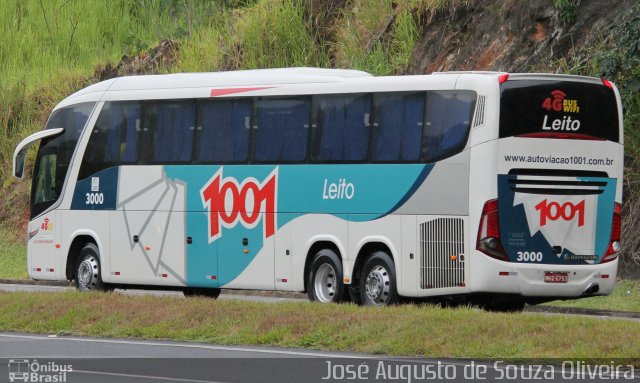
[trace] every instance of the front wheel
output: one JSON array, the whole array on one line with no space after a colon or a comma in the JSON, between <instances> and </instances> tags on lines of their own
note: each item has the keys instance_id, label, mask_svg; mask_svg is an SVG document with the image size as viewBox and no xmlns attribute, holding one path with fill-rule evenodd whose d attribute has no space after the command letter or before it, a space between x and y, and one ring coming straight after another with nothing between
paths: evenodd
<instances>
[{"instance_id":1,"label":"front wheel","mask_svg":"<svg viewBox=\"0 0 640 383\"><path fill-rule=\"evenodd\" d=\"M359 286L361 302L365 305L372 306L385 306L392 305L398 302L394 264L392 258L386 253L378 250L367 259L360 275L360 286Z\"/></svg>"},{"instance_id":2,"label":"front wheel","mask_svg":"<svg viewBox=\"0 0 640 383\"><path fill-rule=\"evenodd\" d=\"M89 243L84 246L80 252L76 268L75 279L77 289L81 291L97 291L106 290L106 286L102 281L101 274L101 270L99 258L99 250L95 244Z\"/></svg>"},{"instance_id":3,"label":"front wheel","mask_svg":"<svg viewBox=\"0 0 640 383\"><path fill-rule=\"evenodd\" d=\"M342 264L335 252L329 249L322 249L316 255L312 263L309 275L307 288L308 296L311 301L318 301L323 303L340 302L344 299L345 291L345 287L343 281Z\"/></svg>"}]
</instances>

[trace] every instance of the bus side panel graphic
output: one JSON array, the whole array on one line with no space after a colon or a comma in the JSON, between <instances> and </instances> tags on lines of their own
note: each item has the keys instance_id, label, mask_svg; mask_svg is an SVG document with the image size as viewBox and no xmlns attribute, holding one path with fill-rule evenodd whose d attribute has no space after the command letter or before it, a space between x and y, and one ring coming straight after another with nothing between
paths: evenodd
<instances>
[{"instance_id":1,"label":"bus side panel graphic","mask_svg":"<svg viewBox=\"0 0 640 383\"><path fill-rule=\"evenodd\" d=\"M88 178L77 181L71 205L71 209L76 210L116 210L119 169L118 167L113 167L101 171Z\"/></svg>"},{"instance_id":2,"label":"bus side panel graphic","mask_svg":"<svg viewBox=\"0 0 640 383\"><path fill-rule=\"evenodd\" d=\"M329 214L346 221L364 222L379 218L392 212L415 191L428 175L432 165L417 164L413 165L350 165L284 166L266 165L244 166L164 166L167 178L186 184L187 234L193 237L193 243L187 247L187 281L189 285L214 287L226 285L238 276L264 247L265 242L278 230L295 218L307 214ZM223 206L225 211L209 210ZM275 199L270 194L272 188L276 192ZM278 214L269 209L272 203ZM212 197L224 199L213 202Z\"/></svg>"}]
</instances>

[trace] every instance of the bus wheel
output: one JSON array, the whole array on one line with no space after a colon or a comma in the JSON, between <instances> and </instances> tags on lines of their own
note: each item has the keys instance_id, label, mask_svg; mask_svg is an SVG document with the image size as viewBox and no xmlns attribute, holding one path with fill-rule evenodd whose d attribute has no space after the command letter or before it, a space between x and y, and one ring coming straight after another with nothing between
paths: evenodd
<instances>
[{"instance_id":1,"label":"bus wheel","mask_svg":"<svg viewBox=\"0 0 640 383\"><path fill-rule=\"evenodd\" d=\"M183 290L184 297L204 297L208 298L217 299L221 293L221 289L217 288L198 288L188 287Z\"/></svg>"},{"instance_id":2,"label":"bus wheel","mask_svg":"<svg viewBox=\"0 0 640 383\"><path fill-rule=\"evenodd\" d=\"M345 288L343 281L342 264L335 252L329 249L323 249L318 252L315 257L311 266L307 288L308 296L311 301L318 301L323 303L340 302L344 299Z\"/></svg>"},{"instance_id":3,"label":"bus wheel","mask_svg":"<svg viewBox=\"0 0 640 383\"><path fill-rule=\"evenodd\" d=\"M78 259L79 259L76 269L75 280L77 289L81 291L88 291L105 290L105 286L102 282L98 248L95 244L89 243L84 246L80 252Z\"/></svg>"},{"instance_id":4,"label":"bus wheel","mask_svg":"<svg viewBox=\"0 0 640 383\"><path fill-rule=\"evenodd\" d=\"M387 306L397 303L398 299L393 259L383 251L377 251L368 258L363 268L360 277L360 293L362 304L370 306Z\"/></svg>"}]
</instances>

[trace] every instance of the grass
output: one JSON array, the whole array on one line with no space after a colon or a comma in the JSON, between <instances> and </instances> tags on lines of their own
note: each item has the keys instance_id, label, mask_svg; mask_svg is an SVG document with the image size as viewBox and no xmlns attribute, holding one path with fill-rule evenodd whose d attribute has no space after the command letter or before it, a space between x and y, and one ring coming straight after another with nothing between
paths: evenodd
<instances>
[{"instance_id":1,"label":"grass","mask_svg":"<svg viewBox=\"0 0 640 383\"><path fill-rule=\"evenodd\" d=\"M333 47L333 51L337 67L346 67L360 69L376 75L391 75L399 73L404 73L410 62L416 45L420 37L423 18L430 19L440 12L447 11L453 12L458 9L470 6L469 0L401 0L397 1L383 0L376 1L354 0L352 9L343 12L342 20L336 29L336 41Z\"/></svg>"},{"instance_id":2,"label":"grass","mask_svg":"<svg viewBox=\"0 0 640 383\"><path fill-rule=\"evenodd\" d=\"M612 294L608 296L593 297L576 300L558 301L547 303L547 305L554 306L577 308L636 312L640 312L640 281L622 280L618 282Z\"/></svg>"},{"instance_id":3,"label":"grass","mask_svg":"<svg viewBox=\"0 0 640 383\"><path fill-rule=\"evenodd\" d=\"M209 24L222 7L219 2L196 0L186 2L146 0L129 1L125 0L104 1L100 0L4 0L0 15L0 73L4 73L0 81L2 89L8 84L24 82L28 91L44 83L59 73L90 72L97 62L119 59L123 54L135 55L150 48L158 41L165 38L180 38L189 35L196 26Z\"/></svg>"},{"instance_id":4,"label":"grass","mask_svg":"<svg viewBox=\"0 0 640 383\"><path fill-rule=\"evenodd\" d=\"M606 320L578 317L545 316L538 314L509 314L489 313L473 309L441 309L436 307L408 305L380 309L343 305L324 305L305 302L291 302L272 304L238 301L213 301L202 298L179 299L174 297L128 296L110 293L4 293L0 294L0 329L4 331L33 332L55 334L193 341L221 344L239 344L264 345L426 357L546 359L551 358L577 359L616 358L640 367L640 343L627 341L640 338L640 323L632 321Z\"/></svg>"},{"instance_id":5,"label":"grass","mask_svg":"<svg viewBox=\"0 0 640 383\"><path fill-rule=\"evenodd\" d=\"M182 41L178 62L172 71L191 72L304 66L328 67L330 59L327 46L320 36L314 32L306 14L307 10L303 2L294 2L279 0L261 0L247 6L223 13L210 25L196 30Z\"/></svg>"},{"instance_id":6,"label":"grass","mask_svg":"<svg viewBox=\"0 0 640 383\"><path fill-rule=\"evenodd\" d=\"M42 128L50 111L59 101L88 84L97 65L119 60L123 55L138 55L148 50L164 38L183 38L200 26L208 26L217 18L226 2L202 0L185 1L129 0L3 0L0 15L0 110L0 182L4 190L11 182L9 172L12 152L19 140ZM12 203L0 200L3 209Z\"/></svg>"},{"instance_id":7,"label":"grass","mask_svg":"<svg viewBox=\"0 0 640 383\"><path fill-rule=\"evenodd\" d=\"M0 28L3 32L0 36L0 71L4 74L0 84L4 88L8 84L24 82L27 89L32 89L50 79L60 72L88 71L99 60L115 59L123 50L127 51L158 38L151 18L147 21L135 17L135 13L126 1L115 1L111 2L75 0L66 1L6 0L3 5L3 12L0 12ZM151 2L139 2L141 6L146 3L151 6Z\"/></svg>"},{"instance_id":8,"label":"grass","mask_svg":"<svg viewBox=\"0 0 640 383\"><path fill-rule=\"evenodd\" d=\"M29 278L27 271L26 246L24 241L18 241L9 239L7 234L8 234L6 229L0 229L0 279L24 280Z\"/></svg>"},{"instance_id":9,"label":"grass","mask_svg":"<svg viewBox=\"0 0 640 383\"><path fill-rule=\"evenodd\" d=\"M352 9L344 12L343 21L337 28L334 52L337 67L351 67L369 72L378 75L390 75L393 70L382 39L383 34L394 16L394 12L392 8L392 2L388 0L374 1L356 0Z\"/></svg>"},{"instance_id":10,"label":"grass","mask_svg":"<svg viewBox=\"0 0 640 383\"><path fill-rule=\"evenodd\" d=\"M329 63L329 57L324 42L314 35L304 15L305 10L302 2L295 2L283 0L261 0L253 6L236 11L236 17L231 26L235 32L231 39L231 46L238 62L238 69L249 69L300 66L312 66L327 67Z\"/></svg>"},{"instance_id":11,"label":"grass","mask_svg":"<svg viewBox=\"0 0 640 383\"><path fill-rule=\"evenodd\" d=\"M429 17L433 17L436 13L448 10L453 12L461 8L466 8L471 6L472 2L469 0L399 0L399 6L406 9L415 9L417 13L425 14Z\"/></svg>"},{"instance_id":12,"label":"grass","mask_svg":"<svg viewBox=\"0 0 640 383\"><path fill-rule=\"evenodd\" d=\"M218 27L208 27L199 29L193 33L190 37L181 44L180 49L180 53L175 70L178 72L199 72L216 71L223 67L223 61L225 54L225 35Z\"/></svg>"}]
</instances>

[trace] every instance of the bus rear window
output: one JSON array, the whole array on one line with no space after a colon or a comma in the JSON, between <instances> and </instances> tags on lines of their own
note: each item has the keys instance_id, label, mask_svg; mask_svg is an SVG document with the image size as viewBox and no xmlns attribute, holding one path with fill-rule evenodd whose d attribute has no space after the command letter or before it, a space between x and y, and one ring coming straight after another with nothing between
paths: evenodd
<instances>
[{"instance_id":1,"label":"bus rear window","mask_svg":"<svg viewBox=\"0 0 640 383\"><path fill-rule=\"evenodd\" d=\"M618 113L615 95L613 90L601 84L566 81L542 80L513 80L501 84L500 138L516 136L543 137L581 138L606 140L615 142L619 142L619 128Z\"/></svg>"}]
</instances>

